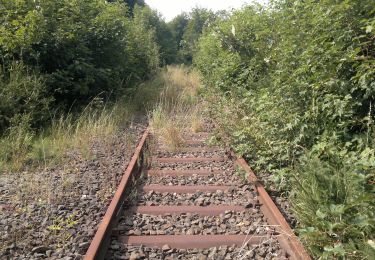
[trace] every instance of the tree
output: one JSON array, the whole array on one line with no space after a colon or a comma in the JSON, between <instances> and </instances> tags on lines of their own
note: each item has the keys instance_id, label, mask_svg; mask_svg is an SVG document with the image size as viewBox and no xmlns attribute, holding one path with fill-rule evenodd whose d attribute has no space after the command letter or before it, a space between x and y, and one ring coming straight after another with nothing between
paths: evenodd
<instances>
[{"instance_id":1,"label":"tree","mask_svg":"<svg viewBox=\"0 0 375 260\"><path fill-rule=\"evenodd\" d=\"M189 64L192 63L192 58L195 51L198 40L202 34L205 27L208 26L210 21L214 21L216 16L212 11L204 8L195 7L189 14L188 24L184 26L184 32L182 37L180 51L184 61ZM179 17L177 18L180 23L180 28L185 22L184 17Z\"/></svg>"},{"instance_id":2,"label":"tree","mask_svg":"<svg viewBox=\"0 0 375 260\"><path fill-rule=\"evenodd\" d=\"M173 40L173 34L165 21L163 20L161 15L156 11L146 6L146 7L142 8L136 7L135 12L138 16L138 17L147 29L155 31L156 42L158 43L159 47L160 54L160 58L162 65L174 63L177 50Z\"/></svg>"},{"instance_id":3,"label":"tree","mask_svg":"<svg viewBox=\"0 0 375 260\"><path fill-rule=\"evenodd\" d=\"M134 9L136 5L144 7L145 5L146 7L146 5L144 0L121 0L122 1L128 6L130 15L133 16L134 12ZM116 2L121 1L119 0L108 0L108 2Z\"/></svg>"},{"instance_id":4,"label":"tree","mask_svg":"<svg viewBox=\"0 0 375 260\"><path fill-rule=\"evenodd\" d=\"M183 63L184 61L181 50L182 50L182 40L187 26L189 22L189 17L187 13L182 13L174 18L171 22L168 23L168 26L172 34L174 45L175 51L176 49L175 56L176 54L175 61L179 63Z\"/></svg>"}]
</instances>

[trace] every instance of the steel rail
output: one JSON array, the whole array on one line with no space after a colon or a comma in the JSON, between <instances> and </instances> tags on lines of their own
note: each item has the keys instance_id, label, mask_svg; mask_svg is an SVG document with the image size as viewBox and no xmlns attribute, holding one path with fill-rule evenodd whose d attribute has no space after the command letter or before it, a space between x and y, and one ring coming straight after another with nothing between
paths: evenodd
<instances>
[{"instance_id":1,"label":"steel rail","mask_svg":"<svg viewBox=\"0 0 375 260\"><path fill-rule=\"evenodd\" d=\"M112 200L100 225L92 241L84 258L86 260L91 260L104 259L110 242L112 230L117 223L118 219L120 213L122 208L125 195L125 191L129 183L130 178L132 174L137 173L141 170L144 158L143 155L143 151L145 144L147 138L149 134L148 128L144 133L123 176L116 192Z\"/></svg>"},{"instance_id":2,"label":"steel rail","mask_svg":"<svg viewBox=\"0 0 375 260\"><path fill-rule=\"evenodd\" d=\"M278 240L282 248L287 252L288 256L292 259L303 260L307 260L311 259L311 258L298 238L294 233L290 226L267 192L262 184L254 173L251 168L245 160L245 159L241 157L236 157L233 152L231 155L237 158L236 163L240 166L249 174L248 179L250 182L254 184L259 195L259 199L261 206L261 210L266 218L268 223L277 227L279 233Z\"/></svg>"},{"instance_id":3,"label":"steel rail","mask_svg":"<svg viewBox=\"0 0 375 260\"><path fill-rule=\"evenodd\" d=\"M131 175L139 173L143 166L144 160L143 152L147 138L150 130L146 130L143 135L127 168L123 176L119 186L94 237L86 254L84 259L91 260L104 259L111 239L112 232L118 221L124 202L126 188L130 185ZM243 168L249 174L248 179L254 185L259 196L259 201L261 206L261 210L270 225L274 226L277 230L277 239L289 258L299 260L311 259L309 255L269 195L248 164L242 157L237 158L232 152L232 156L236 159L236 164ZM177 244L181 247L187 241L194 240L197 236L195 238L187 236L172 236L168 237L164 236L156 237L121 237L127 241L135 244L139 243L148 242L145 244L153 244L155 239L163 244L162 240L169 239L171 243L178 238ZM152 212L157 211L156 213L161 214L160 210L174 211L178 212L182 209L175 207L164 207L159 208L155 207L138 207L138 209ZM222 239L220 236L211 236L207 239L212 239L208 242L213 245ZM194 207L191 211L196 211L204 215L208 214L208 210L198 207ZM165 190L166 187L158 185ZM217 211L222 209L218 207ZM130 212L135 209L129 209ZM204 240L204 236L202 236L202 241Z\"/></svg>"}]
</instances>

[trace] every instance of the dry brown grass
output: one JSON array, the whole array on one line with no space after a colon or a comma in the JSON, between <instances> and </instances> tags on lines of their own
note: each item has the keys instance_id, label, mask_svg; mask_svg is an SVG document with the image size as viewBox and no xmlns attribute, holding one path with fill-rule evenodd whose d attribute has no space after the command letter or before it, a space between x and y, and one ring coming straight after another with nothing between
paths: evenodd
<instances>
[{"instance_id":1,"label":"dry brown grass","mask_svg":"<svg viewBox=\"0 0 375 260\"><path fill-rule=\"evenodd\" d=\"M153 134L165 144L171 150L176 150L184 145L183 136L183 131L190 128L194 132L198 132L203 130L203 123L202 118L197 108L198 94L200 83L198 75L193 71L189 71L185 66L170 66L162 73L162 77L165 83L165 89L161 92L159 102L149 115L150 119L150 126Z\"/></svg>"},{"instance_id":2,"label":"dry brown grass","mask_svg":"<svg viewBox=\"0 0 375 260\"><path fill-rule=\"evenodd\" d=\"M194 133L198 133L204 131L204 122L203 117L200 110L197 108L192 114L190 119L191 123L191 131Z\"/></svg>"},{"instance_id":3,"label":"dry brown grass","mask_svg":"<svg viewBox=\"0 0 375 260\"><path fill-rule=\"evenodd\" d=\"M79 117L73 117L72 115L62 116L53 120L49 129L37 136L21 125L13 130L12 134L0 139L0 172L17 172L21 170L30 170L36 168L45 168L56 165L66 160L67 152L78 152L85 158L90 158L91 154L91 145L97 140L107 141L116 133L122 123L130 118L131 110L120 104L111 108L93 109L90 104Z\"/></svg>"},{"instance_id":4,"label":"dry brown grass","mask_svg":"<svg viewBox=\"0 0 375 260\"><path fill-rule=\"evenodd\" d=\"M163 109L164 108L160 105L154 109L150 115L150 127L155 137L165 143L170 150L176 150L183 145L182 132L184 128L184 120L181 120L181 117L177 116L176 110L169 110ZM170 103L167 107L170 109Z\"/></svg>"}]
</instances>

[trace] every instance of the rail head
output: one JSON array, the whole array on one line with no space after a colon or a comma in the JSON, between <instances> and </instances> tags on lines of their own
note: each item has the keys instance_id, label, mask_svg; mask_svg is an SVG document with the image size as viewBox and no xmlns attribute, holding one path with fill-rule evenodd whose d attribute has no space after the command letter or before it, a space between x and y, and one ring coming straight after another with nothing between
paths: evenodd
<instances>
[{"instance_id":1,"label":"rail head","mask_svg":"<svg viewBox=\"0 0 375 260\"><path fill-rule=\"evenodd\" d=\"M138 160L142 158L142 154L147 138L149 134L149 129L146 129L140 141L137 146L130 162L126 169L124 174L112 200L98 229L88 249L84 258L86 260L93 260L104 259L110 241L112 230L117 221L117 217L122 208L122 204L125 196L125 191L128 186L130 178L135 172L139 170Z\"/></svg>"}]
</instances>

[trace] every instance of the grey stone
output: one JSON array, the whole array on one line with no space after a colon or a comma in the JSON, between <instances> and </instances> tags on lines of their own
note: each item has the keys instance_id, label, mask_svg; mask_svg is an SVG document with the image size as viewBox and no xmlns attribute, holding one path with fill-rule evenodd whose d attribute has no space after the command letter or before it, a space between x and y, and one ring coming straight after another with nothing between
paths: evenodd
<instances>
[{"instance_id":1,"label":"grey stone","mask_svg":"<svg viewBox=\"0 0 375 260\"><path fill-rule=\"evenodd\" d=\"M167 244L163 246L162 249L164 252L167 251L169 251L171 249L169 245Z\"/></svg>"},{"instance_id":2,"label":"grey stone","mask_svg":"<svg viewBox=\"0 0 375 260\"><path fill-rule=\"evenodd\" d=\"M140 257L139 254L134 251L131 253L131 254L129 259L132 260L140 259L138 258Z\"/></svg>"},{"instance_id":3,"label":"grey stone","mask_svg":"<svg viewBox=\"0 0 375 260\"><path fill-rule=\"evenodd\" d=\"M44 253L48 250L50 250L50 248L46 246L37 246L39 247L35 247L30 251L33 253Z\"/></svg>"}]
</instances>

